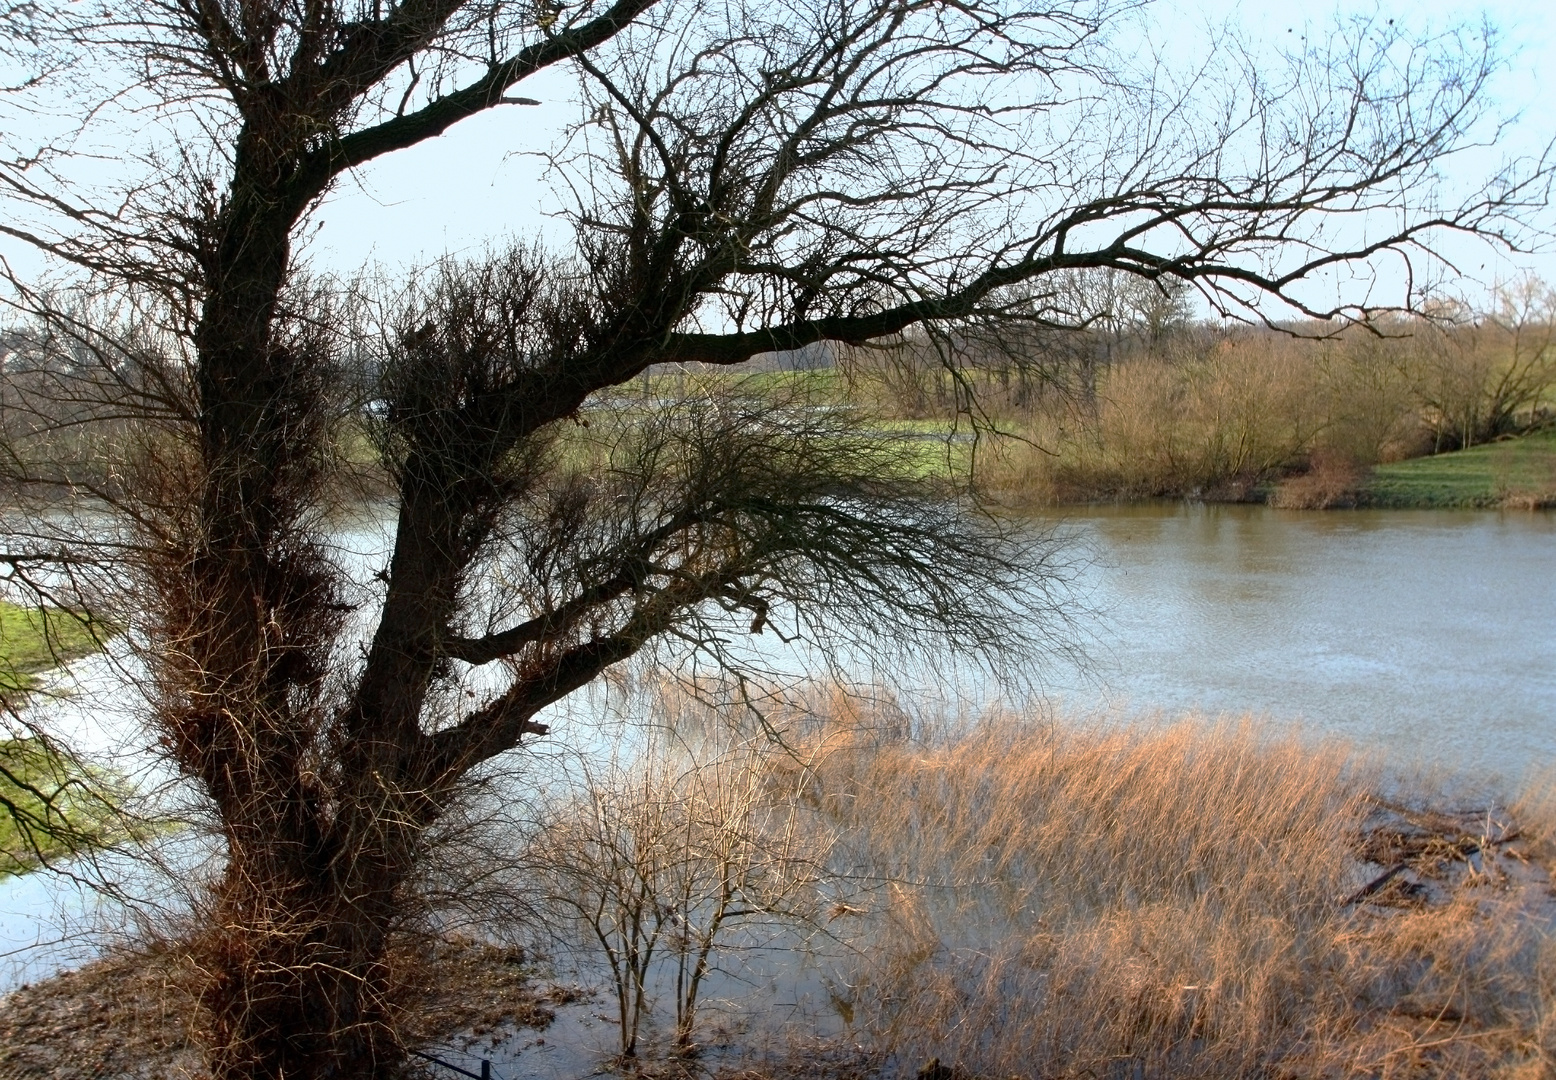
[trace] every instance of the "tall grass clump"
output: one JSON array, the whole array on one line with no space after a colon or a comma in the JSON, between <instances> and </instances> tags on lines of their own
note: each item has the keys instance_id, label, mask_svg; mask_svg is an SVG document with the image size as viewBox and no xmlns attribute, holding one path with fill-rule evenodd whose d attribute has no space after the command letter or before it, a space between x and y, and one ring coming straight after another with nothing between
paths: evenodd
<instances>
[{"instance_id":1,"label":"tall grass clump","mask_svg":"<svg viewBox=\"0 0 1556 1080\"><path fill-rule=\"evenodd\" d=\"M1346 851L1364 813L1363 786L1344 750L1269 737L1252 725L1179 724L1142 731L1038 728L1008 715L932 745L840 745L817 763L818 782L864 863L889 886L882 896L883 933L860 970L859 1005L875 1038L906 1059L941 1058L979 1076L1104 1076L1118 1061L1138 1062L1151 1075L1190 1064L1201 1075L1244 1075L1290 1050L1317 1004L1309 971L1322 968L1336 936L1337 904L1346 884Z\"/></svg>"},{"instance_id":2,"label":"tall grass clump","mask_svg":"<svg viewBox=\"0 0 1556 1080\"><path fill-rule=\"evenodd\" d=\"M1534 846L1541 850L1547 858L1556 859L1556 767L1548 766L1531 774L1525 781L1513 808L1513 813Z\"/></svg>"},{"instance_id":3,"label":"tall grass clump","mask_svg":"<svg viewBox=\"0 0 1556 1080\"><path fill-rule=\"evenodd\" d=\"M619 1063L695 1052L715 974L794 998L803 973L822 973L844 1040L814 1032L788 1065L758 1053L754 1075L795 1065L811 1076L840 1054L856 1067L908 1074L938 1059L926 1076L976 1078L1487 1077L1534 1080L1556 1065L1556 949L1550 944L1549 865L1556 857L1556 795L1548 777L1482 823L1377 797L1388 777L1341 743L1315 741L1247 719L1062 723L1007 709L972 719L910 713L888 695L815 684L753 720L662 685L650 693L655 724L587 759L537 807L508 868L531 914L596 965L620 1035Z\"/></svg>"},{"instance_id":4,"label":"tall grass clump","mask_svg":"<svg viewBox=\"0 0 1556 1080\"><path fill-rule=\"evenodd\" d=\"M851 882L876 882L849 902L862 912L852 1005L859 1029L876 1052L912 1067L930 1060L969 1077L1546 1076L1552 1064L1552 959L1549 935L1502 872L1490 868L1469 884L1485 886L1437 905L1411 900L1396 908L1346 902L1375 873L1358 854L1380 775L1341 744L1318 744L1253 723L1194 720L1130 726L1054 726L1007 713L923 739L881 734L856 712L817 736L812 776L814 801L845 839L837 864Z\"/></svg>"}]
</instances>

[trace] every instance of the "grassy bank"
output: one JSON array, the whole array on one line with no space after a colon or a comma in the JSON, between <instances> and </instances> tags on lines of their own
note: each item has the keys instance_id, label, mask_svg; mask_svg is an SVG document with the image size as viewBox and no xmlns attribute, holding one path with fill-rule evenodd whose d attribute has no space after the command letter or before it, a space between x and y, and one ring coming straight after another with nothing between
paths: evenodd
<instances>
[{"instance_id":1,"label":"grassy bank","mask_svg":"<svg viewBox=\"0 0 1556 1080\"><path fill-rule=\"evenodd\" d=\"M64 856L122 834L113 786L38 737L0 738L0 876L27 871L50 859ZM15 708L36 683L35 675L99 650L106 633L101 623L63 611L33 608L0 601L0 707Z\"/></svg>"},{"instance_id":2,"label":"grassy bank","mask_svg":"<svg viewBox=\"0 0 1556 1080\"><path fill-rule=\"evenodd\" d=\"M1388 321L1369 330L1305 327L1312 339L1260 330L1192 324L1154 341L1077 337L1008 355L970 347L956 375L946 371L945 357L921 341L842 356L847 379L826 385L882 417L931 418L975 414L1016 438L990 441L973 465L974 480L983 491L1015 507L1156 498L1250 501L1290 478L1318 474L1289 493L1294 504L1325 506L1355 502L1357 479L1379 465L1379 505L1488 505L1537 498L1553 484L1540 467L1496 458L1485 465L1492 474L1448 492L1393 472L1392 465L1429 454L1482 445L1535 428L1556 415L1556 346L1547 314L1485 321L1450 328L1419 320Z\"/></svg>"},{"instance_id":3,"label":"grassy bank","mask_svg":"<svg viewBox=\"0 0 1556 1080\"><path fill-rule=\"evenodd\" d=\"M849 411L862 426L898 443L910 473L960 486L967 483L1012 508L1158 498L1271 502L1296 509L1352 506L1419 507L1540 506L1556 500L1551 431L1508 440L1556 410L1556 349L1525 363L1507 340L1464 332L1451 339L1420 329L1384 339L1356 331L1319 342L1251 332L1194 332L1149 349L1134 349L1093 370L1084 385L1063 371L1037 376L1019 369L972 366L953 377L934 355L863 353L824 370L743 374L728 372L661 374L631 384L603 410L623 412L728 393L770 398L777 408ZM1521 390L1510 398L1506 387L1520 379ZM1470 450L1434 454L1467 442Z\"/></svg>"},{"instance_id":4,"label":"grassy bank","mask_svg":"<svg viewBox=\"0 0 1556 1080\"><path fill-rule=\"evenodd\" d=\"M1379 465L1361 485L1360 493L1366 505L1393 508L1481 508L1488 507L1547 508L1556 506L1556 428L1523 437L1491 443L1449 453Z\"/></svg>"},{"instance_id":5,"label":"grassy bank","mask_svg":"<svg viewBox=\"0 0 1556 1080\"><path fill-rule=\"evenodd\" d=\"M112 777L79 764L63 751L38 738L0 739L0 878L33 870L50 861L115 842L136 830L122 810L122 796Z\"/></svg>"},{"instance_id":6,"label":"grassy bank","mask_svg":"<svg viewBox=\"0 0 1556 1080\"><path fill-rule=\"evenodd\" d=\"M99 651L110 631L99 622L71 612L20 605L0 600L0 701L10 701L35 686L34 675Z\"/></svg>"}]
</instances>

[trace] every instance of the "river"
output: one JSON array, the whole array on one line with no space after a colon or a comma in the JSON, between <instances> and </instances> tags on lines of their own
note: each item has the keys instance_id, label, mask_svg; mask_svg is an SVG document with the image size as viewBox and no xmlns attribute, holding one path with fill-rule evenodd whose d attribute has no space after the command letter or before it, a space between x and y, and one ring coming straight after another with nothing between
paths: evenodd
<instances>
[{"instance_id":1,"label":"river","mask_svg":"<svg viewBox=\"0 0 1556 1080\"><path fill-rule=\"evenodd\" d=\"M1084 585L1095 608L1092 681L1060 670L1051 687L1072 711L1254 713L1347 738L1405 764L1421 764L1515 785L1531 770L1556 765L1556 516L1550 513L1410 511L1280 511L1261 506L1160 504L1089 510L1066 517L1063 527L1091 546L1096 558Z\"/></svg>"},{"instance_id":2,"label":"river","mask_svg":"<svg viewBox=\"0 0 1556 1080\"><path fill-rule=\"evenodd\" d=\"M1530 770L1556 767L1556 515L1540 513L1373 511L1290 512L1254 506L1160 504L1071 511L1057 525L1088 556L1075 589L1090 611L1082 620L1090 663L1046 668L1042 680L1059 715L1134 718L1199 711L1210 715L1251 713L1320 734L1342 736L1397 763L1437 768L1512 790ZM104 922L111 931L124 924L123 914L65 879L45 874L0 881L0 990L91 954L99 937L78 932ZM150 742L133 724L133 696L122 691L123 668L97 656L81 662L61 681L70 696L34 709L64 737L107 762L165 780L144 749ZM342 540L362 567L374 564L387 543L378 522L368 521Z\"/></svg>"}]
</instances>

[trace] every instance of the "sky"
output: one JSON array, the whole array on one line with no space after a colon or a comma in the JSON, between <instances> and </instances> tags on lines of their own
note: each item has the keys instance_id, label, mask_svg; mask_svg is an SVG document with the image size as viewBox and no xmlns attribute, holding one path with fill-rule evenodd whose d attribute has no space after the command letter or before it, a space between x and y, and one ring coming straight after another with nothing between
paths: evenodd
<instances>
[{"instance_id":1,"label":"sky","mask_svg":"<svg viewBox=\"0 0 1556 1080\"><path fill-rule=\"evenodd\" d=\"M316 266L346 271L372 261L388 267L411 265L447 254L472 255L509 237L531 237L549 231L545 208L554 207L537 153L552 145L569 112L570 78L559 71L526 83L522 93L542 100L541 107L507 107L467 120L442 137L380 160L348 177L324 207L307 249ZM1378 14L1426 32L1485 17L1503 34L1510 60L1493 87L1498 108L1519 118L1508 133L1507 150L1516 153L1536 152L1556 135L1556 99L1547 75L1556 67L1556 6L1495 0L1480 7L1441 0L1322 3L1294 0L1276 3L1229 0L1160 0L1147 8L1149 42L1169 55L1189 57L1203 49L1206 32L1227 23L1255 41L1280 43L1285 36L1328 24L1334 15ZM1464 249L1459 269L1485 286L1530 270L1556 283L1556 251L1506 257L1478 246ZM1468 164L1483 168L1488 159L1478 157Z\"/></svg>"},{"instance_id":2,"label":"sky","mask_svg":"<svg viewBox=\"0 0 1556 1080\"><path fill-rule=\"evenodd\" d=\"M388 155L344 177L309 227L303 250L314 269L348 274L374 262L390 273L446 255L473 255L511 239L561 235L558 223L546 213L556 207L539 154L555 144L572 111L573 79L555 68L525 83L520 92L543 102L540 106L506 106L466 119L440 138ZM1510 60L1492 88L1498 109L1519 118L1508 131L1507 152L1535 153L1556 135L1556 96L1546 75L1556 68L1556 5L1493 0L1479 7L1442 0L1381 0L1377 2L1288 0L1278 3L1225 0L1156 0L1144 8L1149 44L1173 60L1194 61L1211 29L1226 23L1256 42L1283 44L1309 27L1323 28L1337 14L1397 18L1410 30L1425 32L1484 17L1501 31ZM1463 249L1460 269L1482 287L1529 270L1556 284L1556 249L1512 257L1478 247ZM33 259L13 243L0 242L0 254L21 270ZM1493 164L1486 156L1464 162L1476 170Z\"/></svg>"}]
</instances>

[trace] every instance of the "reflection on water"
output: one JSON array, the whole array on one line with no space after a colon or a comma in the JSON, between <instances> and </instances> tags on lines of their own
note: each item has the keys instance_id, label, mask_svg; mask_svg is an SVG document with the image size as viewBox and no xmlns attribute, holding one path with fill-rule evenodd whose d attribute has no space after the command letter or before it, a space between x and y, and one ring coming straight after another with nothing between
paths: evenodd
<instances>
[{"instance_id":1,"label":"reflection on water","mask_svg":"<svg viewBox=\"0 0 1556 1080\"><path fill-rule=\"evenodd\" d=\"M800 934L774 941L776 925L733 937L716 952L698 1012L695 1059L707 1073L732 1072L793 1048L799 1040L818 1042L850 1032L854 1021L854 1006L844 973L857 965L857 958L845 944ZM585 999L555 1007L556 1020L541 1033L521 1028L482 1042L437 1047L439 1057L477 1073L483 1057L497 1067L494 1075L542 1080L569 1080L609 1074L620 1050L618 1009L604 965L590 957L587 943L554 973L561 984L585 989ZM668 961L656 965L647 984L649 998L657 1006L645 1020L640 1055L647 1062L666 1062L673 1053L674 964Z\"/></svg>"},{"instance_id":2,"label":"reflection on water","mask_svg":"<svg viewBox=\"0 0 1556 1080\"><path fill-rule=\"evenodd\" d=\"M1421 511L1292 512L1257 506L1185 506L1173 504L1110 508L1071 515L1068 527L1094 545L1098 562L1090 572L1091 600L1101 611L1093 628L1097 686L1061 673L1058 687L1069 706L1266 713L1383 749L1395 757L1516 780L1531 767L1556 763L1556 516L1548 514Z\"/></svg>"}]
</instances>

